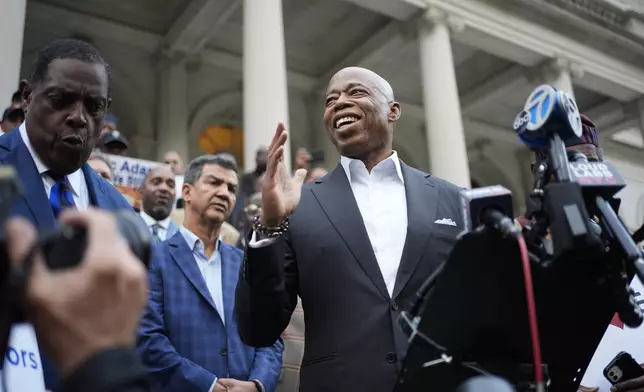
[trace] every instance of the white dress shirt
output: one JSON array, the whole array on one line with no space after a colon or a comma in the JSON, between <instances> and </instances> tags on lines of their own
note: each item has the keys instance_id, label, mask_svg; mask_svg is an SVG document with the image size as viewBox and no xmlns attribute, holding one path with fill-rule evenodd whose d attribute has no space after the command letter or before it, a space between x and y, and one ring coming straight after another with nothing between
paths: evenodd
<instances>
[{"instance_id":1,"label":"white dress shirt","mask_svg":"<svg viewBox=\"0 0 644 392\"><path fill-rule=\"evenodd\" d=\"M391 156L380 162L369 172L362 161L341 156L341 164L348 179L363 220L371 245L390 296L392 295L407 233L407 203L403 177L399 159L395 150ZM276 239L265 239L257 241L254 232L248 246L255 247L267 246Z\"/></svg>"},{"instance_id":2,"label":"white dress shirt","mask_svg":"<svg viewBox=\"0 0 644 392\"><path fill-rule=\"evenodd\" d=\"M363 219L370 242L388 291L392 295L402 255L407 233L407 203L403 177L397 153L394 151L391 156L380 162L369 172L362 161L341 156L341 163L351 186L355 199Z\"/></svg>"},{"instance_id":3,"label":"white dress shirt","mask_svg":"<svg viewBox=\"0 0 644 392\"><path fill-rule=\"evenodd\" d=\"M208 289L210 295L216 307L222 321L225 326L225 321L223 299L222 272L222 264L220 252L221 238L218 240L216 248L209 259L205 254L205 250L203 242L193 233L182 225L178 228L185 240L192 251L194 259L200 271ZM208 392L214 392L218 378L215 378Z\"/></svg>"},{"instance_id":4,"label":"white dress shirt","mask_svg":"<svg viewBox=\"0 0 644 392\"><path fill-rule=\"evenodd\" d=\"M208 289L210 295L216 307L222 321L225 325L223 297L222 274L222 262L220 252L221 237L218 241L216 249L208 259L205 253L205 248L203 242L193 233L182 225L179 229L191 250L192 250L194 259L197 264Z\"/></svg>"},{"instance_id":5,"label":"white dress shirt","mask_svg":"<svg viewBox=\"0 0 644 392\"><path fill-rule=\"evenodd\" d=\"M89 192L84 175L81 169L79 169L74 172L66 176L71 187L74 202L78 210L86 210L90 203L89 196ZM49 198L52 187L55 185L55 181L47 173L50 169L43 163L34 150L27 133L26 126L26 122L23 122L19 128L20 135L29 152L42 179L47 197Z\"/></svg>"},{"instance_id":6,"label":"white dress shirt","mask_svg":"<svg viewBox=\"0 0 644 392\"><path fill-rule=\"evenodd\" d=\"M167 237L168 232L171 219L170 217L160 221L156 221L155 219L151 217L147 214L141 209L140 214L143 219L150 230L151 235L153 233L152 228L154 225L158 225L157 235L161 241L165 241Z\"/></svg>"}]
</instances>

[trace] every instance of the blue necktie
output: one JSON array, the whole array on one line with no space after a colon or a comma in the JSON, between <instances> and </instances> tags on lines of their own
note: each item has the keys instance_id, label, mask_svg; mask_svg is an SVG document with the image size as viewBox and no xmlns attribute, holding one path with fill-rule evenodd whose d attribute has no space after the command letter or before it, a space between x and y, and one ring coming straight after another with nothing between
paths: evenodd
<instances>
[{"instance_id":1,"label":"blue necktie","mask_svg":"<svg viewBox=\"0 0 644 392\"><path fill-rule=\"evenodd\" d=\"M55 216L57 217L63 209L70 208L76 208L73 198L72 189L66 176L59 176L49 172L48 174L54 179L55 183L51 190L49 200Z\"/></svg>"}]
</instances>

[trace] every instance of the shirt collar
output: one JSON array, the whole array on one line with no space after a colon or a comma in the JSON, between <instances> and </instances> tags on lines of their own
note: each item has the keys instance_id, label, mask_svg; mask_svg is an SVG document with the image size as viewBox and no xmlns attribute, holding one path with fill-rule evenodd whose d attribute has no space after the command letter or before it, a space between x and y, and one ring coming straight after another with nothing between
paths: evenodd
<instances>
[{"instance_id":1,"label":"shirt collar","mask_svg":"<svg viewBox=\"0 0 644 392\"><path fill-rule=\"evenodd\" d=\"M179 228L179 230L183 236L186 242L192 251L194 251L196 247L197 247L199 243L203 251L203 244L199 237L197 236L184 226L182 224ZM221 234L217 242L215 252L219 252L222 241Z\"/></svg>"},{"instance_id":2,"label":"shirt collar","mask_svg":"<svg viewBox=\"0 0 644 392\"><path fill-rule=\"evenodd\" d=\"M394 150L391 155L376 165L372 170L378 170L394 172L395 171L396 175L404 185L404 179L402 173L400 161L396 151ZM340 162L350 183L352 179L352 173L356 174L356 171L361 169L366 171L366 167L362 161L344 156L341 156Z\"/></svg>"},{"instance_id":3,"label":"shirt collar","mask_svg":"<svg viewBox=\"0 0 644 392\"><path fill-rule=\"evenodd\" d=\"M26 126L26 122L23 122L19 128L20 135L24 144L25 144L40 175L42 176L48 172L51 169L45 165L35 151L29 139L27 132ZM79 169L74 172L66 176L72 191L76 196L80 195L80 192L82 180L82 171L83 170Z\"/></svg>"},{"instance_id":4,"label":"shirt collar","mask_svg":"<svg viewBox=\"0 0 644 392\"><path fill-rule=\"evenodd\" d=\"M169 226L171 219L169 216L166 218L160 221L158 221L153 218L147 214L141 209L140 214L141 216L148 226L152 226L156 224L157 224L167 231L169 228Z\"/></svg>"}]
</instances>

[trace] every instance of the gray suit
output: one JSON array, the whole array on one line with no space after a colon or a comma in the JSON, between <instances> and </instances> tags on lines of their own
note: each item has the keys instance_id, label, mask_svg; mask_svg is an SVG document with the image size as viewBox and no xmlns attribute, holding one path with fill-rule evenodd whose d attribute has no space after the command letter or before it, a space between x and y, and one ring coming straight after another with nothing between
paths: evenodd
<instances>
[{"instance_id":1,"label":"gray suit","mask_svg":"<svg viewBox=\"0 0 644 392\"><path fill-rule=\"evenodd\" d=\"M245 343L255 346L270 346L288 325L299 294L302 300L306 328L305 337L305 350L300 377L300 392L392 392L401 366L401 359L406 349L406 340L400 331L396 320L400 306L407 306L420 286L446 259L463 225L460 214L459 187L402 164L401 167L406 191L408 218L407 236L392 296L388 293L358 207L345 173L340 165L327 176L303 188L300 204L290 219L289 232L269 246L247 249L242 275L237 287L236 310L240 335ZM457 223L457 227L435 223L445 217Z\"/></svg>"}]
</instances>

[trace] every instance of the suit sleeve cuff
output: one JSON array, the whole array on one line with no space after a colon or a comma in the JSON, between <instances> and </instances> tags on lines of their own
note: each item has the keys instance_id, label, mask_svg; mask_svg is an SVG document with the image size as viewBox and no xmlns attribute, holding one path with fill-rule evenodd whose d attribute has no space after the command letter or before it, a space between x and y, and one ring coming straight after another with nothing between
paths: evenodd
<instances>
[{"instance_id":1,"label":"suit sleeve cuff","mask_svg":"<svg viewBox=\"0 0 644 392\"><path fill-rule=\"evenodd\" d=\"M248 246L252 247L253 248L259 248L263 247L268 246L274 243L277 240L274 238L268 238L260 240L257 240L256 232L254 231L253 230Z\"/></svg>"},{"instance_id":2,"label":"suit sleeve cuff","mask_svg":"<svg viewBox=\"0 0 644 392\"><path fill-rule=\"evenodd\" d=\"M251 381L255 384L258 391L259 392L266 392L265 388L263 384L260 380L256 379L252 379Z\"/></svg>"},{"instance_id":3,"label":"suit sleeve cuff","mask_svg":"<svg viewBox=\"0 0 644 392\"><path fill-rule=\"evenodd\" d=\"M134 350L130 348L113 348L99 352L87 360L63 380L61 391L75 391L85 390L88 385L92 385L94 390L109 391L119 391L125 386L139 385L144 389L150 385L147 374L140 361L138 356Z\"/></svg>"},{"instance_id":4,"label":"suit sleeve cuff","mask_svg":"<svg viewBox=\"0 0 644 392\"><path fill-rule=\"evenodd\" d=\"M219 379L215 377L215 378L209 390L209 392L215 392L216 386L218 380Z\"/></svg>"}]
</instances>

